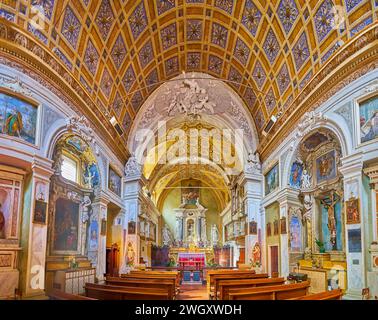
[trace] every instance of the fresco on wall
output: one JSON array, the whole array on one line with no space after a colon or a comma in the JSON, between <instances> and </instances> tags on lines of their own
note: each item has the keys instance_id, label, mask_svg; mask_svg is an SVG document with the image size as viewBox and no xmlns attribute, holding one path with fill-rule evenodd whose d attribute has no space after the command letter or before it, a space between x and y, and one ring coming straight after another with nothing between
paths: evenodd
<instances>
[{"instance_id":1,"label":"fresco on wall","mask_svg":"<svg viewBox=\"0 0 378 320\"><path fill-rule=\"evenodd\" d=\"M332 150L321 156L316 159L316 171L317 183L320 183L336 177L336 163L335 150Z\"/></svg>"},{"instance_id":2,"label":"fresco on wall","mask_svg":"<svg viewBox=\"0 0 378 320\"><path fill-rule=\"evenodd\" d=\"M290 175L290 186L294 188L298 188L298 190L301 186L301 181L303 169L303 164L299 162L295 161L292 165Z\"/></svg>"},{"instance_id":3,"label":"fresco on wall","mask_svg":"<svg viewBox=\"0 0 378 320\"><path fill-rule=\"evenodd\" d=\"M378 95L361 103L359 108L360 120L360 128L361 142L363 143L378 138Z\"/></svg>"},{"instance_id":4,"label":"fresco on wall","mask_svg":"<svg viewBox=\"0 0 378 320\"><path fill-rule=\"evenodd\" d=\"M56 201L56 212L54 224L54 241L53 246L54 250L59 251L78 251L78 246L79 208L79 204L66 199L61 198Z\"/></svg>"},{"instance_id":5,"label":"fresco on wall","mask_svg":"<svg viewBox=\"0 0 378 320\"><path fill-rule=\"evenodd\" d=\"M121 178L110 166L109 168L109 177L108 186L110 190L119 196L121 196Z\"/></svg>"},{"instance_id":6,"label":"fresco on wall","mask_svg":"<svg viewBox=\"0 0 378 320\"><path fill-rule=\"evenodd\" d=\"M185 204L194 205L199 201L200 193L200 181L196 180L189 180L187 181L183 181L181 185L182 189L182 203Z\"/></svg>"},{"instance_id":7,"label":"fresco on wall","mask_svg":"<svg viewBox=\"0 0 378 320\"><path fill-rule=\"evenodd\" d=\"M12 197L12 188L4 187L0 186L0 239L6 239L7 229L11 217Z\"/></svg>"},{"instance_id":8,"label":"fresco on wall","mask_svg":"<svg viewBox=\"0 0 378 320\"><path fill-rule=\"evenodd\" d=\"M278 164L277 164L265 175L265 179L266 195L267 195L279 187L279 173Z\"/></svg>"},{"instance_id":9,"label":"fresco on wall","mask_svg":"<svg viewBox=\"0 0 378 320\"><path fill-rule=\"evenodd\" d=\"M298 216L293 216L290 218L289 233L289 245L292 252L297 252L301 251L302 247L301 232L301 222Z\"/></svg>"},{"instance_id":10,"label":"fresco on wall","mask_svg":"<svg viewBox=\"0 0 378 320\"><path fill-rule=\"evenodd\" d=\"M328 198L321 201L322 219L321 226L322 224L322 240L324 244L326 251L331 251L333 250L340 251L343 249L342 242L342 220L341 205L340 201L330 202L332 201Z\"/></svg>"},{"instance_id":11,"label":"fresco on wall","mask_svg":"<svg viewBox=\"0 0 378 320\"><path fill-rule=\"evenodd\" d=\"M35 144L36 140L37 114L37 108L26 102L17 98L1 93L0 94L0 133L1 133L20 138L30 143Z\"/></svg>"},{"instance_id":12,"label":"fresco on wall","mask_svg":"<svg viewBox=\"0 0 378 320\"><path fill-rule=\"evenodd\" d=\"M303 144L308 151L314 150L316 148L321 144L324 142L328 141L328 137L325 135L319 132L317 132L313 134L304 141Z\"/></svg>"}]
</instances>

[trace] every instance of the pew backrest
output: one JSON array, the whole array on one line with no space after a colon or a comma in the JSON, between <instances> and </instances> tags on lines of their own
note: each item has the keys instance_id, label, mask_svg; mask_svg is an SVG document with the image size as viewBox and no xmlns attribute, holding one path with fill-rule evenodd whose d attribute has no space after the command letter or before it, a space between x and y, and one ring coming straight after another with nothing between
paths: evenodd
<instances>
[{"instance_id":1,"label":"pew backrest","mask_svg":"<svg viewBox=\"0 0 378 320\"><path fill-rule=\"evenodd\" d=\"M292 300L341 300L343 293L341 289L334 289L336 290L327 291L319 293L306 295L301 297L289 299Z\"/></svg>"},{"instance_id":2,"label":"pew backrest","mask_svg":"<svg viewBox=\"0 0 378 320\"><path fill-rule=\"evenodd\" d=\"M80 295L76 295L68 293L65 292L60 290L55 289L51 289L53 290L50 290L46 293L50 300L98 300L96 299L95 299Z\"/></svg>"},{"instance_id":3,"label":"pew backrest","mask_svg":"<svg viewBox=\"0 0 378 320\"><path fill-rule=\"evenodd\" d=\"M228 293L229 300L283 300L300 297L306 296L308 292L310 285L310 281L301 282L301 283L279 285L277 286L267 286L251 288L247 289L239 288L230 289Z\"/></svg>"},{"instance_id":4,"label":"pew backrest","mask_svg":"<svg viewBox=\"0 0 378 320\"><path fill-rule=\"evenodd\" d=\"M260 278L256 279L241 279L225 280L221 279L216 281L219 292L219 300L229 300L228 294L229 290L235 288L237 289L240 288L248 289L249 288L266 286L281 285L285 283L285 278ZM215 297L218 298L218 293Z\"/></svg>"},{"instance_id":5,"label":"pew backrest","mask_svg":"<svg viewBox=\"0 0 378 320\"><path fill-rule=\"evenodd\" d=\"M103 300L169 300L168 294L165 289L143 288L122 286L104 285L100 284L86 283L84 287L86 292L86 296L92 298Z\"/></svg>"}]
</instances>

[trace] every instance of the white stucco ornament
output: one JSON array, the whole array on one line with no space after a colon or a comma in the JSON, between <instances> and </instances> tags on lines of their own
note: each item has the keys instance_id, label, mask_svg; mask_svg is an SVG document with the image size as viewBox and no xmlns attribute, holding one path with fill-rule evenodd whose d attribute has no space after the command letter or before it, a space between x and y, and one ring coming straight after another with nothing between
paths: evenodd
<instances>
[{"instance_id":1,"label":"white stucco ornament","mask_svg":"<svg viewBox=\"0 0 378 320\"><path fill-rule=\"evenodd\" d=\"M126 177L138 175L140 175L142 171L140 170L142 170L141 166L135 156L136 155L132 155L129 159L125 166L125 173Z\"/></svg>"}]
</instances>

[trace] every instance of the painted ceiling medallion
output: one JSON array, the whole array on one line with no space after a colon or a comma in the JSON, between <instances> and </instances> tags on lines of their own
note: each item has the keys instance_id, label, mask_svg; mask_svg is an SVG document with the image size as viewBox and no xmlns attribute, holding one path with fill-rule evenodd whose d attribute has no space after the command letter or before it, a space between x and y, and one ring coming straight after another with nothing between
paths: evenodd
<instances>
[{"instance_id":1,"label":"painted ceiling medallion","mask_svg":"<svg viewBox=\"0 0 378 320\"><path fill-rule=\"evenodd\" d=\"M280 46L278 41L272 29L270 29L263 45L264 50L269 61L271 65L273 65L279 53Z\"/></svg>"},{"instance_id":2,"label":"painted ceiling medallion","mask_svg":"<svg viewBox=\"0 0 378 320\"><path fill-rule=\"evenodd\" d=\"M234 53L235 58L239 60L244 66L246 66L250 55L250 50L246 44L239 38L238 37L235 48Z\"/></svg>"},{"instance_id":3,"label":"painted ceiling medallion","mask_svg":"<svg viewBox=\"0 0 378 320\"><path fill-rule=\"evenodd\" d=\"M132 65L130 65L127 70L124 76L123 81L124 88L125 88L128 93L135 82L136 80L136 78L135 73L133 68Z\"/></svg>"},{"instance_id":4,"label":"painted ceiling medallion","mask_svg":"<svg viewBox=\"0 0 378 320\"><path fill-rule=\"evenodd\" d=\"M108 70L109 69L105 69L103 75L100 86L101 88L101 89L107 98L109 98L113 84L113 79L112 79Z\"/></svg>"},{"instance_id":5,"label":"painted ceiling medallion","mask_svg":"<svg viewBox=\"0 0 378 320\"><path fill-rule=\"evenodd\" d=\"M102 2L100 8L98 12L95 20L98 27L103 40L106 40L108 36L113 24L115 19L111 5L109 0L102 0Z\"/></svg>"},{"instance_id":6,"label":"painted ceiling medallion","mask_svg":"<svg viewBox=\"0 0 378 320\"><path fill-rule=\"evenodd\" d=\"M146 29L148 22L145 9L143 0L141 2L136 8L129 18L129 22L132 34L135 40L136 39L137 39L142 32Z\"/></svg>"},{"instance_id":7,"label":"painted ceiling medallion","mask_svg":"<svg viewBox=\"0 0 378 320\"><path fill-rule=\"evenodd\" d=\"M276 101L273 89L271 88L265 98L266 107L267 107L269 114L272 112L276 105Z\"/></svg>"},{"instance_id":8,"label":"painted ceiling medallion","mask_svg":"<svg viewBox=\"0 0 378 320\"><path fill-rule=\"evenodd\" d=\"M77 43L78 41L81 28L81 25L79 20L69 6L67 6L64 17L63 21L62 30L61 29L62 34L66 39L72 46L72 47L76 49Z\"/></svg>"},{"instance_id":9,"label":"painted ceiling medallion","mask_svg":"<svg viewBox=\"0 0 378 320\"><path fill-rule=\"evenodd\" d=\"M234 0L215 0L214 6L223 10L229 14L232 14L233 8Z\"/></svg>"},{"instance_id":10,"label":"painted ceiling medallion","mask_svg":"<svg viewBox=\"0 0 378 320\"><path fill-rule=\"evenodd\" d=\"M124 41L121 34L120 33L115 43L111 53L111 56L118 70L120 68L126 56L127 51L125 46Z\"/></svg>"},{"instance_id":11,"label":"painted ceiling medallion","mask_svg":"<svg viewBox=\"0 0 378 320\"><path fill-rule=\"evenodd\" d=\"M167 76L170 76L175 74L179 72L179 61L177 56L171 58L167 60L166 59L165 67L165 71Z\"/></svg>"},{"instance_id":12,"label":"painted ceiling medallion","mask_svg":"<svg viewBox=\"0 0 378 320\"><path fill-rule=\"evenodd\" d=\"M295 3L295 0L281 0L278 10L278 12L279 18L283 26L286 33L287 34L290 32L299 14L297 7Z\"/></svg>"},{"instance_id":13,"label":"painted ceiling medallion","mask_svg":"<svg viewBox=\"0 0 378 320\"><path fill-rule=\"evenodd\" d=\"M245 7L243 12L242 23L249 31L255 38L257 31L260 21L262 17L261 13L257 8L254 3L250 0L246 0Z\"/></svg>"},{"instance_id":14,"label":"painted ceiling medallion","mask_svg":"<svg viewBox=\"0 0 378 320\"><path fill-rule=\"evenodd\" d=\"M290 77L288 69L286 63L285 63L280 70L279 74L278 75L277 81L279 89L281 95L285 92L288 87L291 80L290 81Z\"/></svg>"},{"instance_id":15,"label":"painted ceiling medallion","mask_svg":"<svg viewBox=\"0 0 378 320\"><path fill-rule=\"evenodd\" d=\"M325 0L321 5L317 11L315 15L314 22L315 20L315 28L316 32L319 42L322 42L329 33L332 30L335 23L334 16L334 5L332 1L330 0Z\"/></svg>"},{"instance_id":16,"label":"painted ceiling medallion","mask_svg":"<svg viewBox=\"0 0 378 320\"><path fill-rule=\"evenodd\" d=\"M154 53L151 40L150 42L149 40L142 48L139 53L139 58L141 65L142 68L144 68L152 61L154 57Z\"/></svg>"},{"instance_id":17,"label":"painted ceiling medallion","mask_svg":"<svg viewBox=\"0 0 378 320\"><path fill-rule=\"evenodd\" d=\"M212 29L212 33L211 42L223 48L227 47L226 46L228 34L228 30L224 27L221 25L217 23L213 23Z\"/></svg>"},{"instance_id":18,"label":"painted ceiling medallion","mask_svg":"<svg viewBox=\"0 0 378 320\"><path fill-rule=\"evenodd\" d=\"M303 65L309 58L310 57L310 53L308 45L307 38L305 33L302 33L302 34L295 45L293 49L293 51L294 59L297 71L301 70L300 69Z\"/></svg>"},{"instance_id":19,"label":"painted ceiling medallion","mask_svg":"<svg viewBox=\"0 0 378 320\"><path fill-rule=\"evenodd\" d=\"M176 23L172 23L172 24L168 26L161 30L161 34L160 32L163 48L165 50L177 44L177 38L176 27Z\"/></svg>"},{"instance_id":20,"label":"painted ceiling medallion","mask_svg":"<svg viewBox=\"0 0 378 320\"><path fill-rule=\"evenodd\" d=\"M266 79L266 74L264 70L264 69L259 61L257 61L254 69L253 72L252 76L256 83L259 89L262 89Z\"/></svg>"},{"instance_id":21,"label":"painted ceiling medallion","mask_svg":"<svg viewBox=\"0 0 378 320\"><path fill-rule=\"evenodd\" d=\"M187 40L190 41L197 40L201 40L202 36L202 21L200 20L188 20L187 23Z\"/></svg>"},{"instance_id":22,"label":"painted ceiling medallion","mask_svg":"<svg viewBox=\"0 0 378 320\"><path fill-rule=\"evenodd\" d=\"M209 71L216 73L216 74L220 74L222 70L223 64L223 60L218 57L213 55L209 55L209 65L208 67Z\"/></svg>"},{"instance_id":23,"label":"painted ceiling medallion","mask_svg":"<svg viewBox=\"0 0 378 320\"><path fill-rule=\"evenodd\" d=\"M84 63L92 74L93 76L96 73L99 60L99 55L96 49L91 40L90 38L88 41L88 42L84 57Z\"/></svg>"}]
</instances>

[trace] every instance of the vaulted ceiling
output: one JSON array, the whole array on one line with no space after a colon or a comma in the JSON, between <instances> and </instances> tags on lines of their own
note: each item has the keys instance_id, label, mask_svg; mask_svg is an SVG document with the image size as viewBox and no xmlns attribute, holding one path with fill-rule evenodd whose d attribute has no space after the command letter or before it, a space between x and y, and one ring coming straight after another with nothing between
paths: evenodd
<instances>
[{"instance_id":1,"label":"vaulted ceiling","mask_svg":"<svg viewBox=\"0 0 378 320\"><path fill-rule=\"evenodd\" d=\"M289 0L137 0L133 1L121 0L21 0L17 1L1 1L0 16L15 23L36 37L56 55L86 90L93 100L111 115L115 115L126 133L141 105L158 84L176 76L183 71L201 71L226 80L243 98L253 117L259 132L263 129L271 115L286 109L327 61L336 52L363 29L377 20L378 4L376 0L325 0L321 1ZM42 12L44 19L36 19L37 12ZM36 23L44 28L38 29Z\"/></svg>"}]
</instances>

